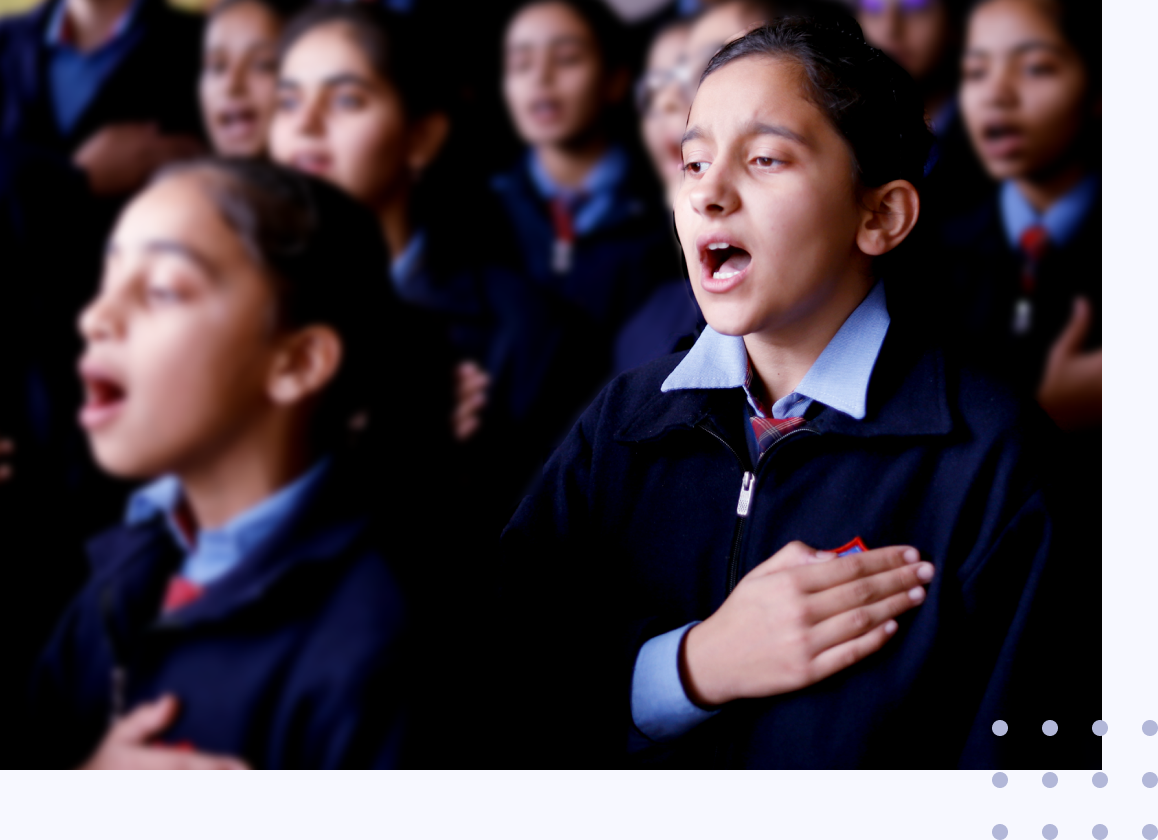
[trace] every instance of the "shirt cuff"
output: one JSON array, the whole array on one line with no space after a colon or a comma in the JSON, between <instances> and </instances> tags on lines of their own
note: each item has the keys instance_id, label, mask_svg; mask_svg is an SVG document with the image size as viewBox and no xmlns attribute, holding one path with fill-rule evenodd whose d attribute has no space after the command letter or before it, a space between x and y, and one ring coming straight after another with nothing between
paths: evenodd
<instances>
[{"instance_id":1,"label":"shirt cuff","mask_svg":"<svg viewBox=\"0 0 1158 840\"><path fill-rule=\"evenodd\" d=\"M708 711L696 705L687 697L679 674L679 654L682 641L687 632L700 621L694 621L684 626L650 639L641 648L636 660L632 680L631 713L636 726L642 733L657 742L677 738L718 713L719 709Z\"/></svg>"}]
</instances>

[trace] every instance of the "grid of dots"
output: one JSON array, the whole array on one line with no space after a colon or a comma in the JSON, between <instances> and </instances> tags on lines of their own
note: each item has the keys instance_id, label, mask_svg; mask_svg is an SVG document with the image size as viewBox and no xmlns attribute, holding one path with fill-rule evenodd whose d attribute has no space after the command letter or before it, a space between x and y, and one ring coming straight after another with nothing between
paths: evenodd
<instances>
[{"instance_id":1,"label":"grid of dots","mask_svg":"<svg viewBox=\"0 0 1158 840\"><path fill-rule=\"evenodd\" d=\"M1142 829L1143 840L1158 840L1158 826L1147 824ZM994 734L999 737L1006 735L1009 728L1005 720L995 720L991 727ZM1109 834L1108 827L1099 823L1093 827L1091 834L1097 840L1105 840ZM1008 836L1008 828L1002 824L995 824L992 829L992 835L995 840L1005 840ZM1091 727L1094 734L1100 738L1108 733L1108 724L1102 720L1096 720ZM1056 825L1048 824L1042 828L1042 835L1045 840L1055 840L1059 833ZM1142 782L1145 787L1152 788L1158 786L1158 774L1149 771L1143 775ZM1104 788L1108 783L1108 774L1098 771L1092 777L1092 782L1096 788ZM1142 724L1143 733L1147 736L1158 734L1158 721L1148 720ZM1053 788L1058 784L1058 776L1052 772L1046 772L1041 779L1044 787ZM1042 732L1047 736L1054 736L1058 731L1058 724L1052 720L1046 720L1042 726ZM992 777L992 784L998 788L1004 788L1008 783L1008 776L1002 772L996 772Z\"/></svg>"}]
</instances>

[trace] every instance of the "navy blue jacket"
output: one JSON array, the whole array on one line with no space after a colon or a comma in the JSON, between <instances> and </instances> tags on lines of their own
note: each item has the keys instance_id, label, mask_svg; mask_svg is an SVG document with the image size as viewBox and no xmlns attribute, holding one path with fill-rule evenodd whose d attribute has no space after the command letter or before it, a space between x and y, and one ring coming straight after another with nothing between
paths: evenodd
<instances>
[{"instance_id":1,"label":"navy blue jacket","mask_svg":"<svg viewBox=\"0 0 1158 840\"><path fill-rule=\"evenodd\" d=\"M491 271L486 281L486 307L494 325L483 362L492 379L487 422L504 430L504 438L528 456L530 466L520 479L528 482L587 404L611 377L615 340L620 328L660 284L679 274L665 214L638 177L629 177L621 184L615 207L597 228L575 241L571 271L556 275L550 266L554 234L547 205L536 191L522 163L497 181L497 195L506 217L493 227L507 229L495 233L495 240L510 244L502 270ZM633 162L633 172L643 165Z\"/></svg>"},{"instance_id":2,"label":"navy blue jacket","mask_svg":"<svg viewBox=\"0 0 1158 840\"><path fill-rule=\"evenodd\" d=\"M292 525L255 550L234 572L212 585L197 602L159 618L166 583L180 561L173 540L159 516L137 527L115 527L91 542L92 577L64 617L42 661L33 688L33 716L44 765L74 767L90 755L104 735L113 710L130 710L165 693L174 693L182 703L179 718L161 741L239 757L258 768L316 768L397 766L401 743L403 708L404 614L398 579L374 545L367 522L341 490L343 477L330 473Z\"/></svg>"},{"instance_id":3,"label":"navy blue jacket","mask_svg":"<svg viewBox=\"0 0 1158 840\"><path fill-rule=\"evenodd\" d=\"M666 357L616 378L592 404L546 467L541 486L524 501L503 536L505 644L516 714L508 722L513 764L608 766L635 763L664 766L782 768L934 768L1097 764L1097 744L1089 723L1060 712L1054 693L1021 684L1019 663L1039 661L1041 651L1028 649L1038 622L1059 631L1049 604L1034 604L1042 585L1073 572L1053 509L1043 448L1052 431L1037 409L908 333L894 319L871 378L867 417L862 422L822 406L807 430L784 437L760 462L749 518L736 517L743 473L751 468L743 423L747 422L742 389L661 392L659 387L685 354ZM630 717L630 685L635 658L645 640L712 614L727 596L731 564L741 576L793 540L831 550L859 536L869 547L915 545L937 567L925 603L899 618L899 630L880 652L816 685L778 697L735 702L673 743L655 744L635 728ZM1083 558L1094 570L1080 625L1098 627L1097 561ZM1099 662L1066 662L1072 679L1098 681ZM1055 740L1040 735L1040 723L1051 716L1062 726ZM998 740L989 728L1000 717L1011 725L1010 735Z\"/></svg>"}]
</instances>

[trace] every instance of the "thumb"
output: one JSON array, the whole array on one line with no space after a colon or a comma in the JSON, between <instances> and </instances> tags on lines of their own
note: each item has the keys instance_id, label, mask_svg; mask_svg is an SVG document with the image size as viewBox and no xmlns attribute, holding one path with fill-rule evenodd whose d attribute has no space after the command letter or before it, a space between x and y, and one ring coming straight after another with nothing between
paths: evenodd
<instances>
[{"instance_id":1,"label":"thumb","mask_svg":"<svg viewBox=\"0 0 1158 840\"><path fill-rule=\"evenodd\" d=\"M831 559L836 556L833 552L817 550L800 541L794 541L789 543L751 571L748 576L756 577L774 573L786 569Z\"/></svg>"},{"instance_id":2,"label":"thumb","mask_svg":"<svg viewBox=\"0 0 1158 840\"><path fill-rule=\"evenodd\" d=\"M1088 335L1091 321L1091 308L1088 300L1084 297L1075 298L1071 319L1059 337L1055 342L1053 352L1065 355L1075 355L1081 352L1082 347Z\"/></svg>"},{"instance_id":3,"label":"thumb","mask_svg":"<svg viewBox=\"0 0 1158 840\"><path fill-rule=\"evenodd\" d=\"M138 707L116 724L112 737L119 741L134 744L143 744L162 732L170 726L175 718L178 710L178 700L172 695L166 695L153 702Z\"/></svg>"}]
</instances>

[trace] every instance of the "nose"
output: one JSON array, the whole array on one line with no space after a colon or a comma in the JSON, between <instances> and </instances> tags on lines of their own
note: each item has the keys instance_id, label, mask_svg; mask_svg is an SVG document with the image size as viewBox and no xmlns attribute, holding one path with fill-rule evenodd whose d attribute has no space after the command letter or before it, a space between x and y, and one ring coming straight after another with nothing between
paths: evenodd
<instances>
[{"instance_id":1,"label":"nose","mask_svg":"<svg viewBox=\"0 0 1158 840\"><path fill-rule=\"evenodd\" d=\"M712 218L725 216L735 212L740 206L740 200L725 160L720 160L711 164L706 172L697 178L689 192L689 197L693 210L699 215Z\"/></svg>"},{"instance_id":2,"label":"nose","mask_svg":"<svg viewBox=\"0 0 1158 840\"><path fill-rule=\"evenodd\" d=\"M237 62L228 68L226 78L226 93L232 97L239 97L245 92L246 72L246 68L243 62Z\"/></svg>"},{"instance_id":3,"label":"nose","mask_svg":"<svg viewBox=\"0 0 1158 840\"><path fill-rule=\"evenodd\" d=\"M324 134L324 103L320 94L309 97L303 97L294 115L293 129L296 134L303 136L317 137Z\"/></svg>"},{"instance_id":4,"label":"nose","mask_svg":"<svg viewBox=\"0 0 1158 840\"><path fill-rule=\"evenodd\" d=\"M1014 107L1017 102L1017 88L1014 82L1015 69L1009 62L994 66L984 80L983 99L986 104L997 107Z\"/></svg>"},{"instance_id":5,"label":"nose","mask_svg":"<svg viewBox=\"0 0 1158 840\"><path fill-rule=\"evenodd\" d=\"M87 306L80 315L78 321L79 332L86 342L92 343L113 338L120 333L121 327L116 312L116 307L108 294L101 292Z\"/></svg>"}]
</instances>

